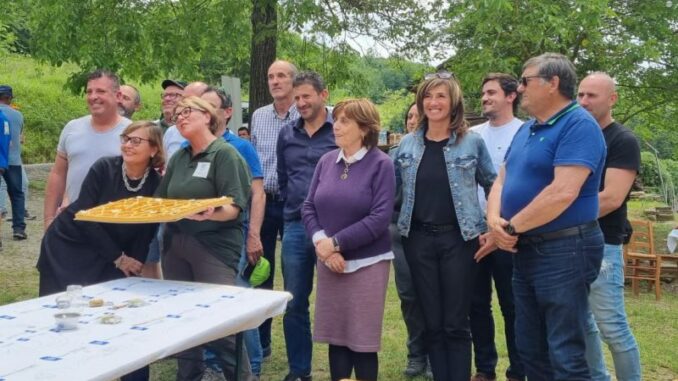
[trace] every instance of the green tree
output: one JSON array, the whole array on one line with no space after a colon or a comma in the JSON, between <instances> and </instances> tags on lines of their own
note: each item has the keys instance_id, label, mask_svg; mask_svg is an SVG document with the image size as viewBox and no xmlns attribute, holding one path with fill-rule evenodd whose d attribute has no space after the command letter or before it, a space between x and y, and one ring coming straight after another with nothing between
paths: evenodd
<instances>
[{"instance_id":1,"label":"green tree","mask_svg":"<svg viewBox=\"0 0 678 381\"><path fill-rule=\"evenodd\" d=\"M606 71L616 78L620 94L620 101L615 111L615 118L632 126L636 120L655 130L673 131L678 95L674 90L678 84L676 69L678 65L678 4L674 1L654 0L464 0L445 2L441 0L433 7L442 10L437 17L441 26L437 37L438 47L453 46L454 53L444 64L457 73L465 89L477 89L485 72L502 71L519 75L526 59L548 51L563 53L575 63L580 78L592 71Z\"/></svg>"},{"instance_id":2,"label":"green tree","mask_svg":"<svg viewBox=\"0 0 678 381\"><path fill-rule=\"evenodd\" d=\"M248 3L228 0L191 0L169 1L125 0L95 0L84 2L66 2L59 0L32 0L30 14L32 38L32 50L35 57L57 66L67 62L76 63L82 70L70 77L69 86L75 90L82 90L84 74L95 68L108 68L116 71L124 78L150 82L164 76L180 77L186 80L218 80L220 74L229 74L247 78L250 40L241 36L250 34L247 21L250 11Z\"/></svg>"},{"instance_id":3,"label":"green tree","mask_svg":"<svg viewBox=\"0 0 678 381\"><path fill-rule=\"evenodd\" d=\"M12 2L28 2L31 39L31 50L36 58L57 66L71 61L82 69L70 78L69 85L73 90L83 89L84 74L93 69L103 67L117 71L122 77L147 83L164 75L190 80L216 81L221 73L237 76L250 85L251 107L255 108L269 101L266 83L266 70L276 57L279 36L290 31L305 35L304 40L320 46L337 61L337 56L352 51L348 46L348 41L358 35L367 35L394 43L399 52L424 51L426 44L414 44L415 39L427 37L424 19L415 19L428 14L416 0L367 0L359 2L351 0L287 0L279 2L274 0L91 0L86 2L55 0L5 0ZM332 82L349 72L333 64L333 70L324 70ZM329 65L323 60L324 69Z\"/></svg>"}]
</instances>

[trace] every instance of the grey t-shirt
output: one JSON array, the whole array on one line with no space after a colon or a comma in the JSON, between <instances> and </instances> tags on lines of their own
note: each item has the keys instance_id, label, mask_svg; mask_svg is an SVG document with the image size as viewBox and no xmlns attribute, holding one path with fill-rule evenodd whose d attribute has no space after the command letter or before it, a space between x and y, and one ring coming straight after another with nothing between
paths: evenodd
<instances>
[{"instance_id":1,"label":"grey t-shirt","mask_svg":"<svg viewBox=\"0 0 678 381\"><path fill-rule=\"evenodd\" d=\"M128 118L121 118L120 122L113 128L105 132L98 132L91 126L91 115L72 120L66 124L60 135L57 152L66 156L68 163L65 194L70 203L78 198L82 183L92 164L101 157L120 155L120 140L119 136L131 122Z\"/></svg>"}]
</instances>

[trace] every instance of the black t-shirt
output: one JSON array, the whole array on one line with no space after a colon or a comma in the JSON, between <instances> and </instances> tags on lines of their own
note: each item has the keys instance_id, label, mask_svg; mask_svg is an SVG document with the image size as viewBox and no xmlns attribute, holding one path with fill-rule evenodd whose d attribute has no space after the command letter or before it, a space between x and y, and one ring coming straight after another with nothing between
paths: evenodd
<instances>
[{"instance_id":1,"label":"black t-shirt","mask_svg":"<svg viewBox=\"0 0 678 381\"><path fill-rule=\"evenodd\" d=\"M450 188L444 154L443 150L448 143L449 138L439 142L431 141L424 137L425 149L417 172L415 188L415 201L413 211L413 221L423 223L440 225L457 224L457 220Z\"/></svg>"},{"instance_id":2,"label":"black t-shirt","mask_svg":"<svg viewBox=\"0 0 678 381\"><path fill-rule=\"evenodd\" d=\"M627 128L616 122L614 122L602 130L607 148L607 154L604 169L612 168L632 170L638 172L640 167L640 147L638 141L633 133ZM626 223L628 194L627 198L621 206L607 215L599 219L600 226L604 235L605 243L616 245L622 244L627 234ZM605 171L603 171L600 188L601 192L604 188L605 178Z\"/></svg>"}]
</instances>

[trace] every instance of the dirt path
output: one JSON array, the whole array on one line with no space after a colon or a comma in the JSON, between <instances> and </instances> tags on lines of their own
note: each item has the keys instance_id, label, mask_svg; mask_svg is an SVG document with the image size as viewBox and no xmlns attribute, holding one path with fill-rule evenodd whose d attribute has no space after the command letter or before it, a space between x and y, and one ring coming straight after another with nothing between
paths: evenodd
<instances>
[{"instance_id":1,"label":"dirt path","mask_svg":"<svg viewBox=\"0 0 678 381\"><path fill-rule=\"evenodd\" d=\"M26 220L28 239L21 241L13 241L12 235L11 221L3 220L0 224L0 238L2 239L3 249L0 253L0 296L0 304L30 297L37 296L37 273L35 267L43 234L43 213L44 189L47 177L51 168L51 164L26 165L27 173L30 181L29 196L26 207L30 214L36 216L36 220ZM10 207L8 199L6 207Z\"/></svg>"}]
</instances>

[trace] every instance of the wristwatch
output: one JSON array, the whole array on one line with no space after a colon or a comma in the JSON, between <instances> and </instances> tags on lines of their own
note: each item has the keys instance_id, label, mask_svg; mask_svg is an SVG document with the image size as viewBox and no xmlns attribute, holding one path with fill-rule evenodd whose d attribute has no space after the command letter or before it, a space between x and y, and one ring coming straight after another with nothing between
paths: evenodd
<instances>
[{"instance_id":1,"label":"wristwatch","mask_svg":"<svg viewBox=\"0 0 678 381\"><path fill-rule=\"evenodd\" d=\"M517 232L516 232L514 227L510 221L506 227L504 227L505 232L513 236L517 235Z\"/></svg>"},{"instance_id":2,"label":"wristwatch","mask_svg":"<svg viewBox=\"0 0 678 381\"><path fill-rule=\"evenodd\" d=\"M340 247L338 242L336 238L337 237L332 237L332 242L334 249L335 252L340 252Z\"/></svg>"}]
</instances>

